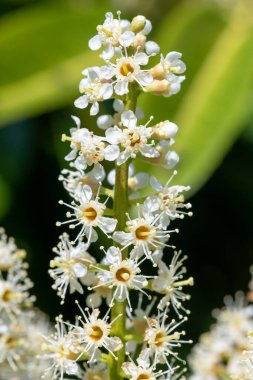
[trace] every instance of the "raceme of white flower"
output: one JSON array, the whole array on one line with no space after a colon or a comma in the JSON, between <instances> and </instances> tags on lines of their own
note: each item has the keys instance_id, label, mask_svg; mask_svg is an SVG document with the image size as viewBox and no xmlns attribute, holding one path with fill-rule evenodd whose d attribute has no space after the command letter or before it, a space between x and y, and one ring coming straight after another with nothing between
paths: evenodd
<instances>
[{"instance_id":1,"label":"raceme of white flower","mask_svg":"<svg viewBox=\"0 0 253 380\"><path fill-rule=\"evenodd\" d=\"M185 277L186 270L183 264L185 257L173 251L175 247L171 242L174 232L179 232L177 226L170 227L176 220L192 214L189 210L191 205L184 200L184 192L190 190L188 186L170 185L177 172L169 172L180 161L177 153L171 149L179 127L170 120L155 122L153 115L144 115L137 105L137 98L143 93L167 97L177 93L180 89L185 69L181 53L173 52L159 56L160 48L156 42L147 40L152 28L151 22L143 16L136 16L132 21L122 20L119 11L116 18L110 13L106 13L104 22L97 27L97 33L89 41L89 48L94 51L100 50L101 65L84 68L79 87L81 95L73 104L79 109L90 108L90 115L97 115L105 99L113 112L99 115L96 121L99 133L89 130L80 117L71 116L74 124L69 133L63 134L62 141L69 144L69 152L65 158L69 166L63 169L59 178L68 194L69 200L58 202L68 208L65 221L57 222L57 226L68 226L74 233L62 233L50 264L49 273L54 282L53 287L64 303L69 293L77 292L82 294L89 292L85 306L77 304L81 315L75 318L75 322L65 321L61 315L56 319L56 333L45 338L41 359L48 366L44 376L56 380L71 377L91 380L121 380L125 377L134 380L153 380L157 378L170 380L183 379L184 363L178 352L182 344L191 342L182 338L185 333L181 328L189 312L183 303L191 297L183 291L185 287L193 284L193 279ZM168 168L168 181L164 184L144 171L138 172L134 164L137 159L152 165L159 165ZM141 190L148 187L151 183L149 196L143 197ZM154 291L158 293L158 297L151 297Z\"/></svg>"},{"instance_id":2,"label":"raceme of white flower","mask_svg":"<svg viewBox=\"0 0 253 380\"><path fill-rule=\"evenodd\" d=\"M211 326L210 330L202 335L199 342L193 348L189 359L192 375L188 378L191 380L224 380L228 379L237 380L253 380L253 361L252 340L250 331L253 331L253 308L251 295L253 290L252 286L253 282L251 278L248 295L238 291L233 299L230 295L224 298L225 306L219 310L214 310L213 314L216 320L215 324Z\"/></svg>"},{"instance_id":3,"label":"raceme of white flower","mask_svg":"<svg viewBox=\"0 0 253 380\"><path fill-rule=\"evenodd\" d=\"M47 367L36 357L41 351L41 345L43 340L41 334L47 335L50 331L50 327L44 315L39 311L33 307L34 297L28 293L33 284L27 276L27 271L28 265L24 260L26 255L25 251L17 248L13 239L9 239L2 228L0 231L0 380L12 379L23 380L32 380L40 378Z\"/></svg>"}]
</instances>

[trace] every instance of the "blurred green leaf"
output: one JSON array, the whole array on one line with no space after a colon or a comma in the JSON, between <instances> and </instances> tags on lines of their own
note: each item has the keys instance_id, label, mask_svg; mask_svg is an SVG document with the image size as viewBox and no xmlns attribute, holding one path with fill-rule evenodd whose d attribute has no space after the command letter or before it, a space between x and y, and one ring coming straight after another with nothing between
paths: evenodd
<instances>
[{"instance_id":1,"label":"blurred green leaf","mask_svg":"<svg viewBox=\"0 0 253 380\"><path fill-rule=\"evenodd\" d=\"M0 48L1 54L4 59L0 60L0 125L30 116L65 105L78 94L77 86L81 77L80 73L84 66L95 64L98 60L97 55L87 50L87 40L96 33L95 27L101 20L101 16L105 11L106 4L98 6L95 2L85 3L55 2L29 7L24 10L13 12L2 19L0 30Z\"/></svg>"},{"instance_id":2,"label":"blurred green leaf","mask_svg":"<svg viewBox=\"0 0 253 380\"><path fill-rule=\"evenodd\" d=\"M0 217L1 219L4 215L5 216L9 209L11 199L10 192L10 191L5 181L0 177Z\"/></svg>"},{"instance_id":3,"label":"blurred green leaf","mask_svg":"<svg viewBox=\"0 0 253 380\"><path fill-rule=\"evenodd\" d=\"M176 179L177 183L192 185L192 192L196 192L207 180L220 163L244 127L246 121L250 114L250 105L252 90L253 64L253 41L252 22L245 12L238 10L219 37L198 72L191 86L186 93L179 108L173 120L181 127L175 147L181 158L181 162L179 166L179 173ZM159 168L159 173L154 165L148 172L156 174L160 179L167 180L169 176L168 171Z\"/></svg>"}]
</instances>

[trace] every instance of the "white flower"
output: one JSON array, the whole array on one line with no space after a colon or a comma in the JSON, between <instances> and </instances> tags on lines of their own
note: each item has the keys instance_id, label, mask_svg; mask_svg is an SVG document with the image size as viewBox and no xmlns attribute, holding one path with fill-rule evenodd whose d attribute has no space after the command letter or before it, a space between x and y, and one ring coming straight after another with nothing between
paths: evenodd
<instances>
[{"instance_id":1,"label":"white flower","mask_svg":"<svg viewBox=\"0 0 253 380\"><path fill-rule=\"evenodd\" d=\"M116 219L108 217L103 217L106 207L105 203L99 203L99 191L97 194L96 198L92 199L93 195L92 190L88 185L84 185L78 201L78 205L74 200L70 205L62 201L58 202L65 205L73 210L73 213L69 212L67 213L67 217L72 219L62 222L57 222L57 226L68 223L76 223L74 224L70 224L70 228L74 228L80 225L82 226L80 231L78 235L75 240L76 241L81 237L85 235L87 239L88 246L92 241L97 241L97 234L94 228L97 227L101 229L106 235L114 231L117 223Z\"/></svg>"},{"instance_id":2,"label":"white flower","mask_svg":"<svg viewBox=\"0 0 253 380\"><path fill-rule=\"evenodd\" d=\"M0 271L0 313L4 313L1 315L7 315L9 318L14 319L20 314L22 306L23 308L31 306L35 299L35 297L29 294L29 290L33 285L29 278L27 277L27 273L24 268L17 267L16 270L9 271L5 280Z\"/></svg>"},{"instance_id":3,"label":"white flower","mask_svg":"<svg viewBox=\"0 0 253 380\"><path fill-rule=\"evenodd\" d=\"M17 249L17 248L15 244L14 239L10 238L8 239L7 235L5 234L4 229L0 228L0 271L7 271L13 269L12 267L21 267L23 266L22 259L26 256L25 251Z\"/></svg>"},{"instance_id":4,"label":"white flower","mask_svg":"<svg viewBox=\"0 0 253 380\"><path fill-rule=\"evenodd\" d=\"M81 81L79 87L80 93L85 93L74 101L74 105L78 108L83 109L87 107L89 103L92 104L90 111L90 115L96 115L99 110L99 102L108 99L112 96L113 92L113 87L109 80L105 79L103 75L103 67L91 67L85 70L81 73L86 76Z\"/></svg>"},{"instance_id":5,"label":"white flower","mask_svg":"<svg viewBox=\"0 0 253 380\"><path fill-rule=\"evenodd\" d=\"M125 128L123 130L116 126L112 128L106 129L106 140L113 145L120 144L121 148L124 149L118 156L117 160L117 164L120 165L127 161L130 158L135 158L138 153L142 154L144 156L149 158L154 157L159 157L159 152L153 146L153 142L149 143L152 135L152 129L145 126L137 126L137 119L132 111L126 111L122 113L121 118L122 124Z\"/></svg>"},{"instance_id":6,"label":"white flower","mask_svg":"<svg viewBox=\"0 0 253 380\"><path fill-rule=\"evenodd\" d=\"M97 118L97 126L101 129L105 130L115 125L122 126L121 119L121 115L124 111L124 102L118 99L113 100L113 108L115 112L113 116L112 116L108 114L106 115L102 115ZM135 114L138 120L143 119L144 115L142 111L139 107L136 107Z\"/></svg>"},{"instance_id":7,"label":"white flower","mask_svg":"<svg viewBox=\"0 0 253 380\"><path fill-rule=\"evenodd\" d=\"M185 331L176 331L176 329L188 318L184 318L181 322L176 323L176 322L173 318L167 325L166 323L168 307L162 314L158 311L158 319L151 318L147 318L148 327L145 332L144 342L146 343L146 347L143 351L141 355L144 360L149 358L153 358L153 362L155 367L158 363L166 363L169 369L172 370L172 367L167 358L169 356L173 357L180 360L174 350L175 347L180 347L182 343L190 343L190 341L186 341L181 339L181 335L185 335Z\"/></svg>"},{"instance_id":8,"label":"white flower","mask_svg":"<svg viewBox=\"0 0 253 380\"><path fill-rule=\"evenodd\" d=\"M87 265L95 262L95 260L87 251L88 245L79 240L78 244L74 247L69 240L69 236L65 233L60 237L60 241L58 245L54 250L57 255L50 263L51 268L54 268L49 271L50 276L56 281L53 288L58 290L58 294L62 299L63 304L65 299L67 288L70 287L70 293L77 291L83 295L83 289L79 281L84 277L85 277L88 271Z\"/></svg>"},{"instance_id":9,"label":"white flower","mask_svg":"<svg viewBox=\"0 0 253 380\"><path fill-rule=\"evenodd\" d=\"M94 362L100 357L101 353L101 349L103 348L110 352L114 356L115 356L113 352L118 350L122 348L122 343L120 339L116 336L110 337L111 329L111 325L122 315L118 315L114 320L109 323L108 321L108 313L104 316L103 320L99 318L100 311L98 309L94 309L90 314L86 308L86 314L78 304L80 310L82 314L83 318L79 318L80 326L73 326L74 330L74 334L79 342L83 347L83 353L87 353L89 356L89 362Z\"/></svg>"},{"instance_id":10,"label":"white flower","mask_svg":"<svg viewBox=\"0 0 253 380\"><path fill-rule=\"evenodd\" d=\"M153 128L153 138L161 140L168 139L170 139L170 144L171 146L174 142L174 138L178 131L178 128L176 124L167 120L156 124Z\"/></svg>"},{"instance_id":11,"label":"white flower","mask_svg":"<svg viewBox=\"0 0 253 380\"><path fill-rule=\"evenodd\" d=\"M234 300L231 296L225 296L225 306L220 310L215 310L213 314L216 319L216 323L211 327L210 331L201 335L199 343L195 345L189 358L189 362L193 373L189 380L201 380L204 378L210 380L217 380L221 378L230 378L234 380L248 380L252 378L248 372L249 368L247 365L247 353L244 357L243 352L250 351L250 342L247 338L248 333L253 327L253 306L247 304L247 300L242 292L237 292Z\"/></svg>"},{"instance_id":12,"label":"white flower","mask_svg":"<svg viewBox=\"0 0 253 380\"><path fill-rule=\"evenodd\" d=\"M146 258L152 261L155 267L156 265L152 256L152 252L157 249L167 246L166 242L170 236L170 232L178 232L178 230L170 231L165 231L161 225L157 225L158 218L149 213L144 210L143 217L139 217L135 219L132 219L128 216L129 219L126 224L127 228L129 232L119 231L114 232L113 236L113 240L121 244L124 249L132 245L135 247L133 251L136 256L140 257L144 254Z\"/></svg>"},{"instance_id":13,"label":"white flower","mask_svg":"<svg viewBox=\"0 0 253 380\"><path fill-rule=\"evenodd\" d=\"M45 368L44 363L41 363L36 356L40 353L40 349L42 341L41 334L49 333L49 326L48 322L42 313L36 310L23 311L16 320L0 320L0 357L1 379L12 379L13 375L19 373L20 379L25 380L39 378L42 374L43 369Z\"/></svg>"},{"instance_id":14,"label":"white flower","mask_svg":"<svg viewBox=\"0 0 253 380\"><path fill-rule=\"evenodd\" d=\"M166 74L166 78L171 84L176 83L178 83L178 78L180 78L176 75L184 73L186 71L186 67L183 61L181 60L182 54L178 52L174 51L173 51L169 53L168 53L165 58L163 57L165 56L161 55L161 63L164 69ZM184 75L183 78L181 75L181 81L185 79Z\"/></svg>"},{"instance_id":15,"label":"white flower","mask_svg":"<svg viewBox=\"0 0 253 380\"><path fill-rule=\"evenodd\" d=\"M50 360L50 365L45 371L45 375L50 375L52 380L63 379L65 373L69 375L78 375L78 366L76 362L80 354L82 348L75 338L71 328L67 331L65 323L62 321L61 317L56 318L56 323L55 327L56 331L52 336L46 337L44 335L45 342L42 346L42 349L46 352L41 356L41 360Z\"/></svg>"},{"instance_id":16,"label":"white flower","mask_svg":"<svg viewBox=\"0 0 253 380\"><path fill-rule=\"evenodd\" d=\"M186 212L181 209L190 209L192 204L188 203L184 203L184 197L182 192L190 190L190 187L180 186L177 185L173 186L169 186L169 184L177 172L175 171L169 179L165 185L161 184L155 177L151 177L151 186L159 193L156 195L150 196L146 199L144 203L144 207L154 214L159 216L159 222L162 224L163 228L167 228L171 221L177 218L183 219L185 215L192 216L192 212Z\"/></svg>"},{"instance_id":17,"label":"white flower","mask_svg":"<svg viewBox=\"0 0 253 380\"><path fill-rule=\"evenodd\" d=\"M103 59L107 60L112 58L115 52L118 53L122 47L127 47L131 45L136 34L130 31L130 22L126 20L114 19L112 13L107 12L105 16L105 20L103 24L97 27L98 34L93 37L89 40L89 46L91 50L99 50L102 46L106 46L101 55Z\"/></svg>"},{"instance_id":18,"label":"white flower","mask_svg":"<svg viewBox=\"0 0 253 380\"><path fill-rule=\"evenodd\" d=\"M110 247L106 253L106 262L108 266L109 264L109 269L105 269L92 265L98 270L98 274L99 284L92 288L93 289L102 286L107 286L110 288L114 288L113 295L110 305L112 307L115 300L119 302L123 302L127 299L130 310L132 310L129 295L129 290L134 289L146 293L141 289L149 284L148 283L147 278L151 278L153 276L144 276L139 274L141 271L138 264L137 260L131 259L131 254L129 259L123 259L122 254L119 248L114 247Z\"/></svg>"},{"instance_id":19,"label":"white flower","mask_svg":"<svg viewBox=\"0 0 253 380\"><path fill-rule=\"evenodd\" d=\"M141 88L145 91L145 86L152 84L153 79L152 75L149 69L143 70L140 66L146 66L149 60L149 56L143 52L136 52L135 56L123 56L120 58L116 59L116 63L108 63L108 66L104 66L101 68L102 74L105 77L112 80L114 85L114 90L116 94L121 96L129 92L129 83L137 82Z\"/></svg>"},{"instance_id":20,"label":"white flower","mask_svg":"<svg viewBox=\"0 0 253 380\"><path fill-rule=\"evenodd\" d=\"M93 192L97 192L101 182L105 179L105 173L104 169L102 165L96 165L86 174L82 169L80 164L77 170L73 170L63 169L60 176L59 175L59 180L63 182L63 186L74 199L79 199L82 192L83 185L87 185L91 187Z\"/></svg>"},{"instance_id":21,"label":"white flower","mask_svg":"<svg viewBox=\"0 0 253 380\"><path fill-rule=\"evenodd\" d=\"M166 371L161 370L157 372L155 370L154 365L151 365L149 359L148 361L144 360L141 356L137 359L137 364L134 363L134 361L126 362L123 363L122 368L123 372L126 374L128 379L133 380L154 380L163 376L167 373L171 371L170 370Z\"/></svg>"},{"instance_id":22,"label":"white flower","mask_svg":"<svg viewBox=\"0 0 253 380\"><path fill-rule=\"evenodd\" d=\"M71 138L65 135L61 136L63 141L70 141L72 150L65 158L68 161L75 159L79 153L79 157L75 160L75 165L77 169L84 170L89 166L94 164L98 166L96 170L101 172L102 170L99 163L105 159L111 161L115 160L119 154L119 147L116 145L106 145L104 141L105 139L102 137L95 135L86 128L80 128L81 123L79 118L72 116L73 119L77 126L77 128L73 128L70 130L71 134Z\"/></svg>"},{"instance_id":23,"label":"white flower","mask_svg":"<svg viewBox=\"0 0 253 380\"><path fill-rule=\"evenodd\" d=\"M185 256L179 259L181 252L179 251L174 254L171 264L170 263L169 269L164 262L160 261L158 265L159 269L158 275L152 282L152 287L155 291L160 293L165 294L158 304L158 308L162 310L170 303L171 303L175 311L179 317L182 317L180 313L179 314L180 309L189 314L189 312L182 304L183 301L187 300L191 297L182 291L184 286L189 285L193 285L193 278L191 277L185 281L184 276L185 272L186 274L186 269L183 265L183 263L187 257Z\"/></svg>"}]
</instances>

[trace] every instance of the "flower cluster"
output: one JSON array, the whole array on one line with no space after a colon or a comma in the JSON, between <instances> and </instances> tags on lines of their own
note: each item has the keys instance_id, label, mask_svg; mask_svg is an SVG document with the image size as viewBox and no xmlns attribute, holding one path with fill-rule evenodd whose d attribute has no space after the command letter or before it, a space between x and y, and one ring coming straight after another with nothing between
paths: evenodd
<instances>
[{"instance_id":1,"label":"flower cluster","mask_svg":"<svg viewBox=\"0 0 253 380\"><path fill-rule=\"evenodd\" d=\"M49 334L49 325L42 313L32 307L33 305L34 297L30 295L29 290L32 284L27 275L27 265L24 261L25 255L25 251L17 249L13 239L8 239L3 230L0 233L0 379L4 380L8 379L29 380L40 377L45 369L45 365L35 356L40 353L40 349L42 342L41 334Z\"/></svg>"},{"instance_id":2,"label":"flower cluster","mask_svg":"<svg viewBox=\"0 0 253 380\"><path fill-rule=\"evenodd\" d=\"M215 324L211 327L210 331L205 333L200 337L200 341L195 345L189 358L189 362L192 370L192 374L189 380L221 380L225 379L240 380L253 380L252 349L251 337L248 337L249 332L253 330L253 317L252 292L253 290L252 279L249 285L250 290L247 295L242 292L237 292L234 299L230 296L226 296L224 300L225 306L220 310L215 310L213 314L216 320Z\"/></svg>"},{"instance_id":3,"label":"flower cluster","mask_svg":"<svg viewBox=\"0 0 253 380\"><path fill-rule=\"evenodd\" d=\"M181 219L186 215L191 216L191 205L184 200L184 194L190 187L170 185L176 173L172 174L165 184L143 172L136 172L133 161L141 158L151 164L156 163L170 170L178 163L179 157L171 148L178 130L177 125L169 120L153 123L153 117L146 118L137 106L137 98L142 92L168 97L178 92L184 79L185 66L178 51L158 56L160 48L156 42L147 39L152 27L150 21L143 16L137 16L131 22L106 12L104 24L97 26L97 34L89 40L89 49L101 52L102 65L85 68L79 87L81 95L74 103L77 108L82 109L90 106L90 115L98 115L99 103L112 98L112 114L99 115L97 122L100 134L83 127L80 117L72 116L74 125L69 134L63 134L62 141L70 143L70 149L65 158L70 167L63 170L59 178L70 196L70 201L59 201L67 208L66 219L57 223L58 227L67 225L76 232L72 235L65 232L60 236L60 240L54 251L55 257L51 260L49 273L54 281L53 285L64 304L68 292L84 294L84 285L90 293L86 299L86 309L78 304L80 314L74 323L64 321L62 316L57 317L55 334L45 337L43 358L48 362L48 368L44 375L63 380L64 376L101 380L127 377L132 380L149 379L181 379L184 371L183 361L178 356L178 348L188 341L182 337L186 334L181 328L189 312L183 303L190 298L183 288L193 284L193 278L186 278L185 257L170 243L171 235L180 231L170 225L177 219ZM152 299L151 291L159 293L158 315L154 312L155 297L147 309L143 303ZM94 243L103 235L103 245L94 255ZM151 192L143 201L141 190L150 184ZM131 295L138 292L147 299L143 302L140 296L138 306ZM98 307L105 301L107 311L101 312ZM112 164L116 165L107 174L105 168ZM106 372L104 362L109 364ZM168 256L170 263L167 267Z\"/></svg>"}]
</instances>

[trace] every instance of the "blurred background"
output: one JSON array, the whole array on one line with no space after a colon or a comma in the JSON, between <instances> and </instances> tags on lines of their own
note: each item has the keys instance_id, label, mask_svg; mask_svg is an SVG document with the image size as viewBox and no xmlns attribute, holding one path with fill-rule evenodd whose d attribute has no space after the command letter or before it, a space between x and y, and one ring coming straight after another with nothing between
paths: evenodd
<instances>
[{"instance_id":1,"label":"blurred background","mask_svg":"<svg viewBox=\"0 0 253 380\"><path fill-rule=\"evenodd\" d=\"M192 186L190 200L193 205L194 216L176 224L182 232L171 240L188 255L187 270L195 279L195 286L191 289L192 297L189 306L192 312L187 328L188 335L196 340L201 332L205 331L211 322L211 310L215 307L220 307L225 294L232 294L238 289L246 290L249 279L249 267L253 262L253 25L253 0L238 1L170 0L104 0L0 0L0 9L0 223L10 236L15 236L18 246L27 249L30 266L30 275L35 284L34 291L38 299L37 305L53 318L60 310L67 316L73 314L73 297L68 297L65 307L60 306L59 299L51 288L52 281L47 274L52 247L57 243L59 231L54 222L64 219L65 210L57 204L59 199L68 199L57 178L65 164L63 158L69 148L61 143L61 135L73 126L70 117L72 113L79 115L86 127L95 128L95 120L91 119L86 111L78 112L72 105L77 95L82 68L99 63L96 55L87 50L87 42L95 33L96 25L103 22L105 11L123 11L122 18L130 18L137 14L143 14L152 20L153 30L151 38L160 44L162 52L176 50L183 53L183 59L187 66L187 79L183 84L180 94L168 99L142 96L140 104L147 116L154 114L157 121L168 119L177 123L181 127L174 147L181 157L178 175L174 182ZM172 174L162 169L158 173L161 179L166 179ZM147 169L157 174L157 167Z\"/></svg>"}]
</instances>

